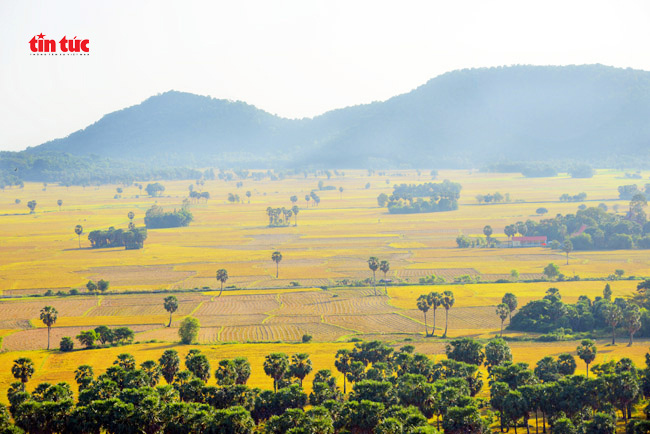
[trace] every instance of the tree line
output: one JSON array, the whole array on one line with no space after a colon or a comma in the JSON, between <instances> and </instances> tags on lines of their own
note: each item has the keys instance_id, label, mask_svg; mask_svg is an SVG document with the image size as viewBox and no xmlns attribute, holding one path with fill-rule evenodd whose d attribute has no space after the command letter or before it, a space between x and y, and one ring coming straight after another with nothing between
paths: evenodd
<instances>
[{"instance_id":1,"label":"tree line","mask_svg":"<svg viewBox=\"0 0 650 434\"><path fill-rule=\"evenodd\" d=\"M220 360L214 370L205 354L198 349L190 349L183 358L174 348L164 351L158 360L146 360L138 365L134 356L127 353L120 354L104 374L95 375L92 365L81 365L74 371L78 397L74 399L72 388L68 383L40 383L29 392L27 386L36 369L31 359L22 357L15 360L10 372L16 380L8 390L9 409L0 403L0 432L7 433L163 433L322 433L407 433L488 434L493 426L505 433L512 428L546 432L547 427L555 434L615 434L617 417L622 418L630 434L648 433L650 421L631 417L642 400L650 396L650 353L645 367L638 367L628 358L594 364L598 350L593 341L583 339L574 352L585 364L587 376L578 374L576 359L571 353L543 357L532 367L525 363L514 363L509 345L501 339L490 339L486 345L471 338L450 340L445 347L447 358L436 362L407 344L397 350L379 341L357 342L353 348L336 351L335 366L343 380L343 391L331 370L321 369L313 376L311 393L304 392L303 381L315 369L308 353L271 353L263 361L263 372L273 380L273 390L252 389L247 384L252 372L250 363L243 357ZM486 366L489 391L486 398L477 397L485 385L480 366ZM216 384L210 384L212 375Z\"/></svg>"},{"instance_id":2,"label":"tree line","mask_svg":"<svg viewBox=\"0 0 650 434\"><path fill-rule=\"evenodd\" d=\"M383 193L378 196L377 200L380 207L387 206L390 213L416 213L437 212L455 210L458 208L458 201L462 187L459 183L452 182L445 180L441 183L407 184L394 185L392 194L389 196Z\"/></svg>"}]
</instances>

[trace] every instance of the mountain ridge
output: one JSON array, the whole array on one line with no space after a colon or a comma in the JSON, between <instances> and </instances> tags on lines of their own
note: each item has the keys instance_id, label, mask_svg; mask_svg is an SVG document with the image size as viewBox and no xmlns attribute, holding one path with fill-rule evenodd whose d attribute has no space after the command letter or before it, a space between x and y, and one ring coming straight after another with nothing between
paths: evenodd
<instances>
[{"instance_id":1,"label":"mountain ridge","mask_svg":"<svg viewBox=\"0 0 650 434\"><path fill-rule=\"evenodd\" d=\"M466 69L449 72L431 79L411 91L382 101L336 109L311 118L289 119L272 114L244 102L219 99L171 90L151 97L141 103L108 114L86 128L27 150L27 152L53 151L125 159L160 159L185 164L194 162L248 165L358 167L378 166L393 167L468 167L505 160L538 161L569 159L599 164L604 161L626 157L650 157L650 86L650 72L599 65L560 66L523 66Z\"/></svg>"}]
</instances>

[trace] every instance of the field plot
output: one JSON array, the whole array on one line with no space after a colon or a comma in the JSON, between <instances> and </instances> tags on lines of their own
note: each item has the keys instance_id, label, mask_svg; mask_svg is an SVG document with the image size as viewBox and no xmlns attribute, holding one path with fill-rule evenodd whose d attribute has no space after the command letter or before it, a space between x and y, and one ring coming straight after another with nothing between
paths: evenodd
<instances>
[{"instance_id":1,"label":"field plot","mask_svg":"<svg viewBox=\"0 0 650 434\"><path fill-rule=\"evenodd\" d=\"M364 333L423 333L423 326L412 319L395 313L384 313L386 314L363 315L327 315L323 318L326 323L336 325L355 332Z\"/></svg>"},{"instance_id":2,"label":"field plot","mask_svg":"<svg viewBox=\"0 0 650 434\"><path fill-rule=\"evenodd\" d=\"M319 341L333 341L344 335L350 334L348 331L333 325L317 323L276 323L256 326L224 327L220 335L220 340L226 342L274 342L278 341L289 342L299 342L304 334L312 335L314 340Z\"/></svg>"},{"instance_id":3,"label":"field plot","mask_svg":"<svg viewBox=\"0 0 650 434\"><path fill-rule=\"evenodd\" d=\"M144 281L151 285L156 285L166 287L172 284L186 279L190 277L195 273L191 271L176 271L172 265L156 265L142 266L134 265L132 266L124 266L94 267L83 271L83 275L89 275L91 280L97 280L102 279L110 281L112 286L119 287L126 287L140 284Z\"/></svg>"},{"instance_id":4,"label":"field plot","mask_svg":"<svg viewBox=\"0 0 650 434\"><path fill-rule=\"evenodd\" d=\"M200 294L173 294L165 293L163 294L139 295L128 295L110 296L102 297L100 305L87 312L87 316L135 316L166 315L163 303L164 299L172 294L178 298L178 310L173 314L181 316L187 315L197 308L202 301L210 300L210 297Z\"/></svg>"},{"instance_id":5,"label":"field plot","mask_svg":"<svg viewBox=\"0 0 650 434\"><path fill-rule=\"evenodd\" d=\"M96 297L90 297L60 298L52 297L36 301L26 300L12 300L8 301L4 300L0 302L0 328L7 328L8 321L15 320L24 320L39 319L40 311L43 307L48 305L53 307L58 311L60 316L81 316L87 311L95 306L98 301Z\"/></svg>"},{"instance_id":6,"label":"field plot","mask_svg":"<svg viewBox=\"0 0 650 434\"><path fill-rule=\"evenodd\" d=\"M244 314L234 314L232 315L196 315L196 318L199 320L202 327L229 326L254 325L262 323L268 317L263 314L252 314L248 315Z\"/></svg>"},{"instance_id":7,"label":"field plot","mask_svg":"<svg viewBox=\"0 0 650 434\"><path fill-rule=\"evenodd\" d=\"M195 313L196 316L219 315L254 314L260 314L272 311L278 308L280 304L275 294L255 294L253 295L237 295L218 297L213 297L211 301L204 302Z\"/></svg>"}]
</instances>

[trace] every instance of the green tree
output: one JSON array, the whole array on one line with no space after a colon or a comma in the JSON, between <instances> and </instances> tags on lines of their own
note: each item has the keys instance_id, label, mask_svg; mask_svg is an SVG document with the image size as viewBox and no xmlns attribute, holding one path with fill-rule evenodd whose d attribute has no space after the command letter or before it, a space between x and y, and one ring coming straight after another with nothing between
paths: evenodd
<instances>
[{"instance_id":1,"label":"green tree","mask_svg":"<svg viewBox=\"0 0 650 434\"><path fill-rule=\"evenodd\" d=\"M500 318L501 322L501 330L500 335L503 336L503 326L504 322L508 317L510 314L510 310L507 304L503 303L500 304L496 306L496 313L499 318Z\"/></svg>"},{"instance_id":2,"label":"green tree","mask_svg":"<svg viewBox=\"0 0 650 434\"><path fill-rule=\"evenodd\" d=\"M462 407L458 407L456 406L448 408L445 417L443 418L442 425L445 434L463 434L467 433L478 434L485 434L490 432L486 422L481 417L480 412L476 406L472 405Z\"/></svg>"},{"instance_id":3,"label":"green tree","mask_svg":"<svg viewBox=\"0 0 650 434\"><path fill-rule=\"evenodd\" d=\"M577 353L580 358L584 361L586 365L586 369L587 377L588 379L589 373L589 364L594 361L597 353L597 349L594 342L588 339L584 339L581 343L577 348Z\"/></svg>"},{"instance_id":4,"label":"green tree","mask_svg":"<svg viewBox=\"0 0 650 434\"><path fill-rule=\"evenodd\" d=\"M455 299L454 295L452 291L444 291L442 295L441 304L444 307L446 316L445 330L443 338L447 338L448 324L448 313L451 308L455 304Z\"/></svg>"},{"instance_id":5,"label":"green tree","mask_svg":"<svg viewBox=\"0 0 650 434\"><path fill-rule=\"evenodd\" d=\"M511 317L512 313L518 306L518 302L517 298L514 294L510 293L506 293L503 297L502 299L502 303L506 304L508 306L509 310L509 319L511 322ZM517 276L518 278L518 274L517 272Z\"/></svg>"},{"instance_id":6,"label":"green tree","mask_svg":"<svg viewBox=\"0 0 650 434\"><path fill-rule=\"evenodd\" d=\"M282 252L276 251L272 253L272 259L276 264L276 278L278 278L279 274L279 263L282 261L283 257L281 253Z\"/></svg>"},{"instance_id":7,"label":"green tree","mask_svg":"<svg viewBox=\"0 0 650 434\"><path fill-rule=\"evenodd\" d=\"M191 350L186 357L185 362L187 369L204 382L207 382L210 377L211 369L210 363L205 355L201 354L199 350Z\"/></svg>"},{"instance_id":8,"label":"green tree","mask_svg":"<svg viewBox=\"0 0 650 434\"><path fill-rule=\"evenodd\" d=\"M556 264L550 263L543 269L543 274L546 276L550 279L552 279L558 276L559 276L559 268Z\"/></svg>"},{"instance_id":9,"label":"green tree","mask_svg":"<svg viewBox=\"0 0 650 434\"><path fill-rule=\"evenodd\" d=\"M75 232L78 236L79 249L81 248L80 243L80 237L83 233L83 229L82 225L76 225L74 230Z\"/></svg>"},{"instance_id":10,"label":"green tree","mask_svg":"<svg viewBox=\"0 0 650 434\"><path fill-rule=\"evenodd\" d=\"M76 336L77 340L83 345L87 348L90 348L94 346L95 342L96 341L97 341L99 337L97 333L93 330L88 330L90 331L81 331L79 335Z\"/></svg>"},{"instance_id":11,"label":"green tree","mask_svg":"<svg viewBox=\"0 0 650 434\"><path fill-rule=\"evenodd\" d=\"M30 213L35 213L35 209L37 205L37 202L34 200L30 200L27 205L30 210Z\"/></svg>"},{"instance_id":12,"label":"green tree","mask_svg":"<svg viewBox=\"0 0 650 434\"><path fill-rule=\"evenodd\" d=\"M383 272L384 276L385 292L387 295L387 283L386 278L387 273L390 269L390 265L388 260L382 260L379 265L379 269Z\"/></svg>"},{"instance_id":13,"label":"green tree","mask_svg":"<svg viewBox=\"0 0 650 434\"><path fill-rule=\"evenodd\" d=\"M566 265L569 265L569 255L573 250L573 245L571 241L570 240L566 240L563 242L562 249L566 254Z\"/></svg>"},{"instance_id":14,"label":"green tree","mask_svg":"<svg viewBox=\"0 0 650 434\"><path fill-rule=\"evenodd\" d=\"M109 286L109 282L102 279L97 282L97 288L101 293L105 293L108 290Z\"/></svg>"},{"instance_id":15,"label":"green tree","mask_svg":"<svg viewBox=\"0 0 650 434\"><path fill-rule=\"evenodd\" d=\"M173 380L180 368L180 358L176 350L171 349L165 351L160 358L159 363L162 375L168 384L172 384Z\"/></svg>"},{"instance_id":16,"label":"green tree","mask_svg":"<svg viewBox=\"0 0 650 434\"><path fill-rule=\"evenodd\" d=\"M628 346L632 346L634 334L640 329L642 325L641 318L641 312L638 306L634 304L629 304L625 310L624 321L627 330L629 334L629 342Z\"/></svg>"},{"instance_id":17,"label":"green tree","mask_svg":"<svg viewBox=\"0 0 650 434\"><path fill-rule=\"evenodd\" d=\"M87 290L91 293L93 293L97 291L97 284L91 280L89 280L86 285Z\"/></svg>"},{"instance_id":18,"label":"green tree","mask_svg":"<svg viewBox=\"0 0 650 434\"><path fill-rule=\"evenodd\" d=\"M603 291L603 298L608 301L611 301L612 296L613 292L612 293L611 287L609 283L607 283Z\"/></svg>"},{"instance_id":19,"label":"green tree","mask_svg":"<svg viewBox=\"0 0 650 434\"><path fill-rule=\"evenodd\" d=\"M616 326L623 321L623 313L620 307L616 304L609 304L604 311L604 316L607 323L612 329L612 341L611 345L615 345L616 330Z\"/></svg>"},{"instance_id":20,"label":"green tree","mask_svg":"<svg viewBox=\"0 0 650 434\"><path fill-rule=\"evenodd\" d=\"M289 365L289 357L284 353L273 353L266 356L265 360L263 365L265 373L273 379L274 383L274 391L277 392L277 387L278 381L284 377L287 373Z\"/></svg>"},{"instance_id":21,"label":"green tree","mask_svg":"<svg viewBox=\"0 0 650 434\"><path fill-rule=\"evenodd\" d=\"M615 421L612 416L606 413L600 412L601 413L596 413L591 421L586 422L585 427L585 434L614 434L616 430L616 425Z\"/></svg>"},{"instance_id":22,"label":"green tree","mask_svg":"<svg viewBox=\"0 0 650 434\"><path fill-rule=\"evenodd\" d=\"M483 229L483 232L486 237L487 245L491 244L490 243L492 233L493 235L493 230L490 225L486 225Z\"/></svg>"},{"instance_id":23,"label":"green tree","mask_svg":"<svg viewBox=\"0 0 650 434\"><path fill-rule=\"evenodd\" d=\"M228 279L228 273L226 269L218 269L216 273L216 277L218 281L219 281L221 285L220 290L219 297L221 296L223 289L223 285Z\"/></svg>"},{"instance_id":24,"label":"green tree","mask_svg":"<svg viewBox=\"0 0 650 434\"><path fill-rule=\"evenodd\" d=\"M94 379L94 374L92 366L88 365L81 365L74 371L75 379L76 383L78 384L79 392L86 389L90 386Z\"/></svg>"},{"instance_id":25,"label":"green tree","mask_svg":"<svg viewBox=\"0 0 650 434\"><path fill-rule=\"evenodd\" d=\"M40 312L40 318L43 323L47 326L48 332L48 340L47 349L50 350L50 332L51 328L56 322L58 318L58 312L54 307L50 306L45 306Z\"/></svg>"},{"instance_id":26,"label":"green tree","mask_svg":"<svg viewBox=\"0 0 650 434\"><path fill-rule=\"evenodd\" d=\"M312 371L312 363L310 359L308 354L304 353L298 353L292 355L290 364L288 370L290 375L294 377L299 379L301 388L303 383L303 379Z\"/></svg>"},{"instance_id":27,"label":"green tree","mask_svg":"<svg viewBox=\"0 0 650 434\"><path fill-rule=\"evenodd\" d=\"M420 295L417 300L417 308L421 311L422 311L424 315L425 329L425 337L429 335L428 332L426 315L429 309L429 306L426 295Z\"/></svg>"},{"instance_id":28,"label":"green tree","mask_svg":"<svg viewBox=\"0 0 650 434\"><path fill-rule=\"evenodd\" d=\"M190 344L196 340L200 328L200 324L198 319L193 317L186 317L182 321L178 331L179 336L183 344Z\"/></svg>"},{"instance_id":29,"label":"green tree","mask_svg":"<svg viewBox=\"0 0 650 434\"><path fill-rule=\"evenodd\" d=\"M430 292L427 296L427 301L430 307L433 311L433 324L432 331L431 335L434 336L436 329L436 316L437 308L442 305L442 294L435 292Z\"/></svg>"},{"instance_id":30,"label":"green tree","mask_svg":"<svg viewBox=\"0 0 650 434\"><path fill-rule=\"evenodd\" d=\"M512 361L512 355L509 345L502 339L491 339L486 345L484 350L485 356L485 363L489 373L493 367L502 365L505 363Z\"/></svg>"},{"instance_id":31,"label":"green tree","mask_svg":"<svg viewBox=\"0 0 650 434\"><path fill-rule=\"evenodd\" d=\"M574 374L577 366L574 358L572 354L567 353L563 353L558 356L557 366L559 374L565 376L575 375Z\"/></svg>"},{"instance_id":32,"label":"green tree","mask_svg":"<svg viewBox=\"0 0 650 434\"><path fill-rule=\"evenodd\" d=\"M374 257L370 257L367 262L368 262L368 266L369 268L373 273L373 279L374 295L376 296L377 294L376 289L375 276L376 272L379 267L379 262L378 258Z\"/></svg>"},{"instance_id":33,"label":"green tree","mask_svg":"<svg viewBox=\"0 0 650 434\"><path fill-rule=\"evenodd\" d=\"M169 322L167 327L171 327L172 319L172 315L178 308L179 304L178 303L178 299L174 296L173 295L166 297L164 300L164 307L166 311L168 311L170 315Z\"/></svg>"},{"instance_id":34,"label":"green tree","mask_svg":"<svg viewBox=\"0 0 650 434\"><path fill-rule=\"evenodd\" d=\"M74 344L73 340L69 337L63 337L60 341L60 348L59 348L61 352L68 352L73 350L74 348Z\"/></svg>"},{"instance_id":35,"label":"green tree","mask_svg":"<svg viewBox=\"0 0 650 434\"><path fill-rule=\"evenodd\" d=\"M483 351L483 345L477 340L468 337L452 340L446 346L446 354L449 359L479 366L482 365L485 359L485 355Z\"/></svg>"},{"instance_id":36,"label":"green tree","mask_svg":"<svg viewBox=\"0 0 650 434\"><path fill-rule=\"evenodd\" d=\"M344 391L343 393L346 394L346 375L350 372L352 359L350 350L346 349L339 349L336 354L335 362L334 363L337 370L343 375Z\"/></svg>"}]
</instances>

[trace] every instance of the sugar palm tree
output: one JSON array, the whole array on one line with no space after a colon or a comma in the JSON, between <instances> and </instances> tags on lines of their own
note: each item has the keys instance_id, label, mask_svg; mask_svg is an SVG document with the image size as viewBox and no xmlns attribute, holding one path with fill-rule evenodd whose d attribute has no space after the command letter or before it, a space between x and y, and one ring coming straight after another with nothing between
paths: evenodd
<instances>
[{"instance_id":1,"label":"sugar palm tree","mask_svg":"<svg viewBox=\"0 0 650 434\"><path fill-rule=\"evenodd\" d=\"M441 306L442 302L442 295L438 292L430 292L427 296L427 301L429 305L433 310L433 327L431 335L434 336L436 328L436 314L437 308Z\"/></svg>"},{"instance_id":2,"label":"sugar palm tree","mask_svg":"<svg viewBox=\"0 0 650 434\"><path fill-rule=\"evenodd\" d=\"M75 376L75 380L78 385L79 391L86 389L92 382L94 378L94 374L92 366L88 365L80 365L74 372Z\"/></svg>"},{"instance_id":3,"label":"sugar palm tree","mask_svg":"<svg viewBox=\"0 0 650 434\"><path fill-rule=\"evenodd\" d=\"M80 237L83 233L83 227L80 225L76 225L75 228L75 232L78 236L79 246L80 249Z\"/></svg>"},{"instance_id":4,"label":"sugar palm tree","mask_svg":"<svg viewBox=\"0 0 650 434\"><path fill-rule=\"evenodd\" d=\"M297 226L297 216L299 212L300 209L299 208L297 205L294 205L291 209L295 218L295 222L294 226Z\"/></svg>"},{"instance_id":5,"label":"sugar palm tree","mask_svg":"<svg viewBox=\"0 0 650 434\"><path fill-rule=\"evenodd\" d=\"M40 318L45 325L47 326L48 330L48 340L47 349L50 350L50 331L52 326L57 320L58 316L58 312L54 307L50 306L45 306L40 312Z\"/></svg>"},{"instance_id":6,"label":"sugar palm tree","mask_svg":"<svg viewBox=\"0 0 650 434\"><path fill-rule=\"evenodd\" d=\"M453 292L449 291L444 291L442 295L441 304L445 309L446 313L446 319L445 330L443 338L447 338L448 324L448 313L452 306L454 305L455 299Z\"/></svg>"},{"instance_id":7,"label":"sugar palm tree","mask_svg":"<svg viewBox=\"0 0 650 434\"><path fill-rule=\"evenodd\" d=\"M57 202L57 204L59 208L60 211L61 209L61 205L62 207L63 201L60 199L58 199Z\"/></svg>"},{"instance_id":8,"label":"sugar palm tree","mask_svg":"<svg viewBox=\"0 0 650 434\"><path fill-rule=\"evenodd\" d=\"M426 315L429 309L429 305L427 301L427 297L424 295L420 295L417 300L417 306L419 310L423 312L424 316L425 328L425 337L429 335L428 332L427 320Z\"/></svg>"},{"instance_id":9,"label":"sugar palm tree","mask_svg":"<svg viewBox=\"0 0 650 434\"><path fill-rule=\"evenodd\" d=\"M387 295L387 288L386 275L387 273L390 269L390 265L388 261L386 260L382 260L379 265L379 269L383 272L384 276L385 291Z\"/></svg>"},{"instance_id":10,"label":"sugar palm tree","mask_svg":"<svg viewBox=\"0 0 650 434\"><path fill-rule=\"evenodd\" d=\"M375 277L376 271L379 267L379 262L378 258L374 257L370 257L367 262L368 262L369 269L373 272L373 281L374 293L375 297L377 295L376 288Z\"/></svg>"},{"instance_id":11,"label":"sugar palm tree","mask_svg":"<svg viewBox=\"0 0 650 434\"><path fill-rule=\"evenodd\" d=\"M219 296L220 297L222 293L223 289L223 284L227 281L229 276L228 275L227 270L223 269L219 269L216 273L216 277L217 279L221 284L221 286Z\"/></svg>"},{"instance_id":12,"label":"sugar palm tree","mask_svg":"<svg viewBox=\"0 0 650 434\"><path fill-rule=\"evenodd\" d=\"M276 264L276 278L278 278L279 274L279 264L282 260L283 257L281 253L282 252L276 251L272 253L272 259Z\"/></svg>"},{"instance_id":13,"label":"sugar palm tree","mask_svg":"<svg viewBox=\"0 0 650 434\"><path fill-rule=\"evenodd\" d=\"M312 371L312 363L307 353L298 353L292 355L291 360L289 367L289 371L292 376L298 378L300 382L301 388L303 383L303 379Z\"/></svg>"},{"instance_id":14,"label":"sugar palm tree","mask_svg":"<svg viewBox=\"0 0 650 434\"><path fill-rule=\"evenodd\" d=\"M289 359L287 355L283 353L274 353L267 355L263 364L264 369L265 373L273 379L274 391L277 392L277 383L287 372L289 365Z\"/></svg>"},{"instance_id":15,"label":"sugar palm tree","mask_svg":"<svg viewBox=\"0 0 650 434\"><path fill-rule=\"evenodd\" d=\"M11 371L13 376L21 382L23 391L25 390L25 385L30 379L34 372L34 365L31 359L23 357L14 361L14 364Z\"/></svg>"},{"instance_id":16,"label":"sugar palm tree","mask_svg":"<svg viewBox=\"0 0 650 434\"><path fill-rule=\"evenodd\" d=\"M500 334L502 338L503 335L503 326L504 322L508 317L510 313L510 310L507 304L503 303L500 303L496 308L496 312L499 317L501 320L501 330Z\"/></svg>"},{"instance_id":17,"label":"sugar palm tree","mask_svg":"<svg viewBox=\"0 0 650 434\"><path fill-rule=\"evenodd\" d=\"M178 300L175 296L171 295L173 296L169 296L164 299L164 306L165 310L169 312L170 316L169 323L167 327L170 327L172 322L172 315L178 308Z\"/></svg>"}]
</instances>

